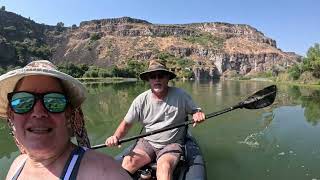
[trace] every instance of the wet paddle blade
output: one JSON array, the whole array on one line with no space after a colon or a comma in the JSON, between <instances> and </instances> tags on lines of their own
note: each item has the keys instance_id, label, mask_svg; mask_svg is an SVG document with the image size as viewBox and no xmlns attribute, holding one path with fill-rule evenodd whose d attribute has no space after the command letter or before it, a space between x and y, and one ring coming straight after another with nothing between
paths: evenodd
<instances>
[{"instance_id":1,"label":"wet paddle blade","mask_svg":"<svg viewBox=\"0 0 320 180\"><path fill-rule=\"evenodd\" d=\"M244 101L239 104L240 108L253 109L258 109L266 107L270 105L274 102L276 96L277 90L277 89L276 85L271 85L257 92L251 96L249 97Z\"/></svg>"}]
</instances>

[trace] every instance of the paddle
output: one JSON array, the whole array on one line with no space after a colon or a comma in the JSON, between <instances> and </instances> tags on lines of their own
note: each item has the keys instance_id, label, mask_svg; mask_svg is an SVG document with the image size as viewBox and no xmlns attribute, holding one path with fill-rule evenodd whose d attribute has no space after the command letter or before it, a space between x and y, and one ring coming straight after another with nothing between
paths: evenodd
<instances>
[{"instance_id":1,"label":"paddle","mask_svg":"<svg viewBox=\"0 0 320 180\"><path fill-rule=\"evenodd\" d=\"M245 100L241 102L236 105L216 112L208 114L204 117L207 119L220 115L233 110L241 108L250 109L258 109L263 108L270 105L274 102L276 96L277 88L275 85L271 85L257 92L250 96ZM148 136L162 132L173 129L192 124L195 122L193 120L189 120L182 123L176 124L157 130L153 131L143 134L126 138L120 139L118 143L119 145L123 143ZM90 148L92 149L96 149L101 148L107 146L104 144L94 146Z\"/></svg>"}]
</instances>

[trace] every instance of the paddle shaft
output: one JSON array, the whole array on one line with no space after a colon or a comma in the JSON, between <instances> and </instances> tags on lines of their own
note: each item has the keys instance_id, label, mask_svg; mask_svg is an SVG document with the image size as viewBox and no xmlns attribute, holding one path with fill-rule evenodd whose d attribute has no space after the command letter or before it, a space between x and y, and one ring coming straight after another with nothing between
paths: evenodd
<instances>
[{"instance_id":1,"label":"paddle shaft","mask_svg":"<svg viewBox=\"0 0 320 180\"><path fill-rule=\"evenodd\" d=\"M156 134L173 129L189 125L189 124L193 124L195 122L192 120L188 121L186 121L182 123L180 123L170 126L157 130L153 131L143 134L134 136L127 138L120 139L118 142L119 145L123 143L141 138L152 135ZM236 105L213 113L207 114L205 117L205 119L208 119L225 113L236 109L241 108L241 106L240 105ZM101 145L97 145L90 148L93 149L97 149L102 148L107 146L104 144L99 144Z\"/></svg>"},{"instance_id":2,"label":"paddle shaft","mask_svg":"<svg viewBox=\"0 0 320 180\"><path fill-rule=\"evenodd\" d=\"M225 113L239 108L254 109L259 109L268 106L273 103L276 96L277 88L275 85L271 85L259 91L258 91L244 101L243 101L236 105L216 112L212 113L206 115L205 119L211 118ZM153 131L140 135L135 136L128 138L120 139L117 144L122 144L122 143L141 138L155 134L173 129L188 125L194 123L194 121L190 120L192 121L186 121L182 123L173 125L157 130ZM96 149L106 147L105 143L100 145L97 145L90 148L92 149Z\"/></svg>"}]
</instances>

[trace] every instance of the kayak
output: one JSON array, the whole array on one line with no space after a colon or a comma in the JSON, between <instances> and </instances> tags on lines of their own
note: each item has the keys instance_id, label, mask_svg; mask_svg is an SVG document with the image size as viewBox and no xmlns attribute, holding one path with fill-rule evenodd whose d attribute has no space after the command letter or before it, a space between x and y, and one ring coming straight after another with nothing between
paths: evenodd
<instances>
[{"instance_id":1,"label":"kayak","mask_svg":"<svg viewBox=\"0 0 320 180\"><path fill-rule=\"evenodd\" d=\"M184 156L182 156L173 174L173 179L178 180L205 180L207 179L206 174L206 169L204 159L201 152L200 148L196 141L196 139L189 134L188 134L186 138L186 142L184 146L185 148ZM133 179L150 179L155 180L156 178L156 164L157 163L153 162L141 168L133 175ZM114 158L118 161L122 162L124 156L129 153L132 148L133 148L134 144L127 148Z\"/></svg>"}]
</instances>

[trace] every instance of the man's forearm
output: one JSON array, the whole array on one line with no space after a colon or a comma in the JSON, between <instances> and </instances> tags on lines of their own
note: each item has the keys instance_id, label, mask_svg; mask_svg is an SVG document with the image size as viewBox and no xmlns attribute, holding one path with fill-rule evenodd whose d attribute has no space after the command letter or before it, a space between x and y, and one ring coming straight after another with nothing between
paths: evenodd
<instances>
[{"instance_id":1,"label":"man's forearm","mask_svg":"<svg viewBox=\"0 0 320 180\"><path fill-rule=\"evenodd\" d=\"M126 122L124 121L126 120L122 120L122 121L115 132L114 135L115 136L119 139L123 138L127 133L130 128L131 128L132 124L130 124Z\"/></svg>"}]
</instances>

